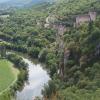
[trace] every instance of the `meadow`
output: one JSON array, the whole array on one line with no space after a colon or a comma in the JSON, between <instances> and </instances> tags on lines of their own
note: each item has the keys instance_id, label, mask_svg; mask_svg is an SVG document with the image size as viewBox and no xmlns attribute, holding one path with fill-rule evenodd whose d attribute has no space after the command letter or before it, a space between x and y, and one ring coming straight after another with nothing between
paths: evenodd
<instances>
[{"instance_id":1,"label":"meadow","mask_svg":"<svg viewBox=\"0 0 100 100\"><path fill-rule=\"evenodd\" d=\"M12 63L7 60L0 60L0 93L1 93L10 87L10 85L11 85L15 82L17 78L18 70L14 68Z\"/></svg>"}]
</instances>

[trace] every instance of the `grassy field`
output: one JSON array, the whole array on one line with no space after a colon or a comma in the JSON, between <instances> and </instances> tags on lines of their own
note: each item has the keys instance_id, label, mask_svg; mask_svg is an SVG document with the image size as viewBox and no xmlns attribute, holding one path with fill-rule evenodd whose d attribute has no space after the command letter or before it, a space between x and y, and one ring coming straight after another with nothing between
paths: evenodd
<instances>
[{"instance_id":1,"label":"grassy field","mask_svg":"<svg viewBox=\"0 0 100 100\"><path fill-rule=\"evenodd\" d=\"M17 78L18 70L13 67L13 64L6 60L0 60L0 92L1 92L8 88Z\"/></svg>"}]
</instances>

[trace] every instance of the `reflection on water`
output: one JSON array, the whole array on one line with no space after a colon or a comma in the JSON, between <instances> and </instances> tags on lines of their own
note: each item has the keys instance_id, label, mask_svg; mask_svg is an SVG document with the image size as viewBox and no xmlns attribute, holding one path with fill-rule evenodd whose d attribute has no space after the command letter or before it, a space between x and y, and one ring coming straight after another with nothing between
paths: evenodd
<instances>
[{"instance_id":1,"label":"reflection on water","mask_svg":"<svg viewBox=\"0 0 100 100\"><path fill-rule=\"evenodd\" d=\"M50 80L49 76L46 71L42 68L41 64L36 64L36 65L32 63L32 62L27 59L24 59L25 62L28 63L29 71L29 80L28 78L29 84L25 84L25 85L24 89L20 92L17 92L17 100L32 100L33 97L37 96L41 96L41 91L43 88L44 84L48 82L48 80Z\"/></svg>"}]
</instances>

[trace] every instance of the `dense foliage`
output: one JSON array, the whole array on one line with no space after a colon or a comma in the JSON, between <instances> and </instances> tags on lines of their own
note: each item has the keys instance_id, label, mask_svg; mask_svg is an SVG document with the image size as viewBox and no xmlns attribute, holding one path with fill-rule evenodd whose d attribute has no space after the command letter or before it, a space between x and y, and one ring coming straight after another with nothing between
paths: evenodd
<instances>
[{"instance_id":1,"label":"dense foliage","mask_svg":"<svg viewBox=\"0 0 100 100\"><path fill-rule=\"evenodd\" d=\"M45 85L43 90L42 93L45 99L58 100L99 100L100 96L100 42L100 1L98 0L61 0L63 1L56 0L58 1L54 4L42 4L31 8L16 10L11 13L9 18L0 18L1 23L0 24L0 37L4 42L5 40L4 46L5 46L7 50L12 50L24 53L26 53L32 57L32 58L36 58L40 61L46 64L46 66L47 70L50 75L52 80L48 82L48 85ZM78 27L73 27L73 23L75 22L75 18L77 15L84 14L88 13L89 11L93 11L97 12L97 19L93 22L85 23L82 25ZM57 31L53 27L45 28L44 25L46 22L46 18L49 16L55 16L55 18L51 18L49 24L54 25L60 24L64 24L68 30L69 31L64 32L62 37L60 36L63 42L63 44L64 48L59 48L60 46L59 47L60 40L57 40ZM14 55L10 55L10 59L8 56L8 58L20 67L20 64L24 64L23 62L19 63L20 58L16 58L16 56ZM66 59L64 58L65 54L65 51L69 51L69 55ZM56 21L55 23L55 19L56 17Z\"/></svg>"}]
</instances>

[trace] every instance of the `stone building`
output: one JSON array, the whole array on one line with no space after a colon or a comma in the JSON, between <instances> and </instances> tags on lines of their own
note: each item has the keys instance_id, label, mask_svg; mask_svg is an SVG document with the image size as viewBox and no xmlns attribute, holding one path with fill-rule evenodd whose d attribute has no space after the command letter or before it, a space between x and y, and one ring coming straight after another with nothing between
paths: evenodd
<instances>
[{"instance_id":1,"label":"stone building","mask_svg":"<svg viewBox=\"0 0 100 100\"><path fill-rule=\"evenodd\" d=\"M87 23L93 21L97 20L96 19L96 12L90 12L87 14L81 15L76 17L76 21L74 26L79 26L87 22Z\"/></svg>"}]
</instances>

